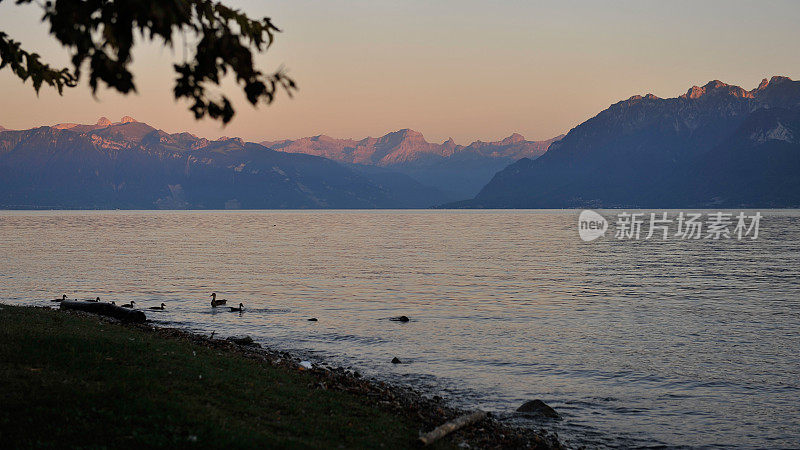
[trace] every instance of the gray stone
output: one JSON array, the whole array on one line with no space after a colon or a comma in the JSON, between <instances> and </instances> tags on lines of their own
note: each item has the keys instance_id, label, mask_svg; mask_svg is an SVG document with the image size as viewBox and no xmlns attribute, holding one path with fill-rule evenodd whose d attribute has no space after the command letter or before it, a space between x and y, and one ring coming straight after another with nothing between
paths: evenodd
<instances>
[{"instance_id":1,"label":"gray stone","mask_svg":"<svg viewBox=\"0 0 800 450\"><path fill-rule=\"evenodd\" d=\"M560 415L551 407L538 399L536 399L531 401L527 401L516 410L517 412L545 417L550 418L560 418Z\"/></svg>"}]
</instances>

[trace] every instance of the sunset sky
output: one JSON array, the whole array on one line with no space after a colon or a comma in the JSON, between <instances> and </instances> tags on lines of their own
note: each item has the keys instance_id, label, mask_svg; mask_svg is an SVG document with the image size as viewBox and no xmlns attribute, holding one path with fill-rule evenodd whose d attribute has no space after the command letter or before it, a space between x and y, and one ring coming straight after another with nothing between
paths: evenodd
<instances>
[{"instance_id":1,"label":"sunset sky","mask_svg":"<svg viewBox=\"0 0 800 450\"><path fill-rule=\"evenodd\" d=\"M134 54L134 72L139 93L127 97L104 90L95 99L85 84L60 96L44 87L38 99L29 84L24 86L6 69L0 71L0 125L9 128L26 128L63 122L93 123L101 115L116 121L125 114L170 132L186 130L205 137L240 136L249 140L292 138L320 134L342 137L378 136L402 128L415 128L433 142L452 137L462 145L477 139L495 140L518 131L530 139L544 139L563 133L617 101L641 93L674 98L692 86L716 79L752 90L762 78L778 74L800 79L799 37L800 1L559 1L555 2L444 0L363 1L251 0L225 2L255 16L270 16L283 31L272 50L258 58L265 71L284 64L301 87L294 100L283 96L272 106L250 107L229 83L223 89L234 94L238 114L225 129L212 120L195 121L185 103L176 103L171 94L174 78L171 63L183 59L183 48L166 49L154 44L142 44ZM51 63L66 65L69 57L49 36L37 5L17 6L10 1L0 3L0 28Z\"/></svg>"}]
</instances>

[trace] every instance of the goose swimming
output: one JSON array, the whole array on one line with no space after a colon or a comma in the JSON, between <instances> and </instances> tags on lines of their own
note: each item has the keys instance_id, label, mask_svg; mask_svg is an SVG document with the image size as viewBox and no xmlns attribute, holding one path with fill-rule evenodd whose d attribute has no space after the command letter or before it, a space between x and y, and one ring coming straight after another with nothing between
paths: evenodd
<instances>
[{"instance_id":1,"label":"goose swimming","mask_svg":"<svg viewBox=\"0 0 800 450\"><path fill-rule=\"evenodd\" d=\"M100 297L96 297L96 299L92 300L87 300L90 302L100 302Z\"/></svg>"},{"instance_id":2,"label":"goose swimming","mask_svg":"<svg viewBox=\"0 0 800 450\"><path fill-rule=\"evenodd\" d=\"M164 310L165 308L165 304L163 303L162 302L160 306L153 306L148 309L152 310Z\"/></svg>"},{"instance_id":3,"label":"goose swimming","mask_svg":"<svg viewBox=\"0 0 800 450\"><path fill-rule=\"evenodd\" d=\"M242 302L241 304L240 302L239 307L230 307L230 311L233 312L239 312L243 311L244 308Z\"/></svg>"},{"instance_id":4,"label":"goose swimming","mask_svg":"<svg viewBox=\"0 0 800 450\"><path fill-rule=\"evenodd\" d=\"M126 308L133 308L135 303L136 302L132 301L129 303L120 305L121 307Z\"/></svg>"},{"instance_id":5,"label":"goose swimming","mask_svg":"<svg viewBox=\"0 0 800 450\"><path fill-rule=\"evenodd\" d=\"M212 300L211 301L211 307L215 307L226 304L227 300L225 299L216 300L216 293L212 293L211 296Z\"/></svg>"},{"instance_id":6,"label":"goose swimming","mask_svg":"<svg viewBox=\"0 0 800 450\"><path fill-rule=\"evenodd\" d=\"M67 300L67 295L65 294L63 294L61 298L57 298L50 301L54 302L61 302Z\"/></svg>"}]
</instances>

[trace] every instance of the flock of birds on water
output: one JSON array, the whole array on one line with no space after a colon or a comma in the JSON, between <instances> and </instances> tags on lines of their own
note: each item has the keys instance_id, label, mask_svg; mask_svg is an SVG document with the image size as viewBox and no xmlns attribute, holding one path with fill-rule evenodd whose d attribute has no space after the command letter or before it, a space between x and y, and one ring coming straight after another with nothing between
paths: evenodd
<instances>
[{"instance_id":1,"label":"flock of birds on water","mask_svg":"<svg viewBox=\"0 0 800 450\"><path fill-rule=\"evenodd\" d=\"M216 299L216 293L210 294L211 300L211 307L216 308L220 306L224 306L228 303L226 299ZM112 300L110 304L124 308L135 309L135 301L132 300L128 303L118 305ZM228 307L231 312L240 312L244 311L244 306L241 302L238 307ZM161 302L160 306L152 306L146 309L153 310L166 310L166 304ZM63 294L61 298L52 299L52 302L61 302L69 300L66 294ZM101 302L100 297L97 297L93 300L85 300L89 302Z\"/></svg>"},{"instance_id":2,"label":"flock of birds on water","mask_svg":"<svg viewBox=\"0 0 800 450\"><path fill-rule=\"evenodd\" d=\"M213 309L227 304L227 299L217 299L217 294L215 293L210 294L211 300L210 304ZM132 300L128 303L118 305L113 301L110 302L111 305L118 306L124 308L135 309L136 302ZM389 320L400 322L409 322L410 319L406 316L390 317ZM245 308L243 304L239 303L238 307L228 307L230 312L243 312ZM166 304L161 302L160 306L151 306L146 309L153 310L166 310ZM69 300L66 294L63 294L62 297L51 300L53 302L61 302ZM100 297L97 297L93 300L83 300L90 302L101 302ZM311 318L307 321L318 322L318 318ZM74 301L80 301L77 297Z\"/></svg>"}]
</instances>

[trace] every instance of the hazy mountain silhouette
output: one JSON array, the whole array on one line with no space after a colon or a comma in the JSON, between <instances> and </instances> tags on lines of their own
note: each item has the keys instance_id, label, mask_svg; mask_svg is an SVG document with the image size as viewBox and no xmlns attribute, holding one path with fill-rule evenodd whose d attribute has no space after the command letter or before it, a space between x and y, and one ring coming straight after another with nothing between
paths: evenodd
<instances>
[{"instance_id":1,"label":"hazy mountain silhouette","mask_svg":"<svg viewBox=\"0 0 800 450\"><path fill-rule=\"evenodd\" d=\"M210 208L394 208L427 207L453 198L400 174L385 177L361 173L325 158L274 151L259 144L245 142L237 138L210 141L187 133L170 134L125 116L118 124L102 118L94 125L64 124L27 130L0 131L0 208Z\"/></svg>"},{"instance_id":2,"label":"hazy mountain silhouette","mask_svg":"<svg viewBox=\"0 0 800 450\"><path fill-rule=\"evenodd\" d=\"M350 165L357 170L367 173L375 173L374 167L388 168L412 177L422 183L449 192L457 199L472 197L486 184L497 171L521 158L536 158L546 152L549 144L563 136L543 141L527 141L522 135L516 133L500 141L492 142L476 141L467 146L457 145L451 138L440 144L427 142L421 133L408 129L404 129L376 138L369 137L360 140L338 139L323 135L292 140L264 141L263 145L279 151L321 156Z\"/></svg>"},{"instance_id":3,"label":"hazy mountain silhouette","mask_svg":"<svg viewBox=\"0 0 800 450\"><path fill-rule=\"evenodd\" d=\"M649 207L800 207L800 83L785 77L774 77L749 91L714 80L702 87L694 86L678 98L663 99L650 95L633 97L615 104L573 129L561 140L552 144L547 153L535 160L522 159L496 174L474 199L444 206L481 208Z\"/></svg>"}]
</instances>

